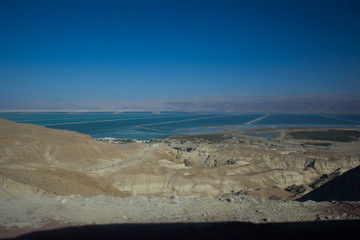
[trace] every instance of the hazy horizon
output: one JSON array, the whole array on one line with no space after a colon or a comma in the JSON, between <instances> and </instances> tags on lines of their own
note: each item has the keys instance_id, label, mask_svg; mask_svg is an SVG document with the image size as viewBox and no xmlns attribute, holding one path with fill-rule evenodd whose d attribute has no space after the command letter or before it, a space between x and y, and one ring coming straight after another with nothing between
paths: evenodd
<instances>
[{"instance_id":1,"label":"hazy horizon","mask_svg":"<svg viewBox=\"0 0 360 240\"><path fill-rule=\"evenodd\" d=\"M102 112L107 111L118 112L141 111L162 112L166 111L205 112L247 112L276 113L276 112L289 113L360 113L360 94L356 95L288 95L266 96L219 96L207 97L185 98L159 99L134 100L106 99L77 100L57 101L36 101L20 104L12 104L0 103L0 112L29 111L76 111L97 111Z\"/></svg>"},{"instance_id":2,"label":"hazy horizon","mask_svg":"<svg viewBox=\"0 0 360 240\"><path fill-rule=\"evenodd\" d=\"M0 6L0 109L15 109L21 106L33 107L36 102L41 110L47 104L58 110L64 102L69 106L82 102L82 106L88 106L92 102L102 100L104 105L116 101L129 104L148 101L150 108L157 109L160 102L182 99L209 98L253 97L257 96L273 98L280 96L355 95L360 93L360 13L360 1L310 1L306 0L288 1L199 1L166 1L162 0L144 1L66 1L44 1L2 0ZM181 104L176 104L171 107L181 109ZM229 110L236 108L228 105ZM236 109L242 107L237 103ZM359 110L357 102L355 108Z\"/></svg>"}]
</instances>

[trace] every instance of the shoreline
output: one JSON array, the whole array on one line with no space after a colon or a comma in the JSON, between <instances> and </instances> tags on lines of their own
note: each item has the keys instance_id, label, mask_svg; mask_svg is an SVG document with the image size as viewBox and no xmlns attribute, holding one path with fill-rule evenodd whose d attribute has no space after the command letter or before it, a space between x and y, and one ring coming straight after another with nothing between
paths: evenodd
<instances>
[{"instance_id":1,"label":"shoreline","mask_svg":"<svg viewBox=\"0 0 360 240\"><path fill-rule=\"evenodd\" d=\"M246 134L267 133L278 133L282 131L291 132L305 131L308 132L319 131L323 132L330 131L356 131L360 132L360 129L352 128L343 128L339 127L335 128L327 127L273 127L269 128L249 129L225 129L221 132L211 133L205 133L183 134L178 134L170 135L166 137L162 138L141 139L131 138L127 138L105 137L94 137L93 139L104 141L128 141L141 142L145 142L153 140L164 140L174 138L191 138L205 136L221 135L238 134L246 136L251 136ZM273 139L277 136L273 137L262 137L267 139ZM252 136L254 137L260 137L262 136Z\"/></svg>"}]
</instances>

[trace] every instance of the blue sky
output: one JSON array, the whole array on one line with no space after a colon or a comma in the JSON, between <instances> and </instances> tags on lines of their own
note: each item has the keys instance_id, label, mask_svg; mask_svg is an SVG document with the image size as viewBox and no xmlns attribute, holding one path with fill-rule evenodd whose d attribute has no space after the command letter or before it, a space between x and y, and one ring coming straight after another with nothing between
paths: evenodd
<instances>
[{"instance_id":1,"label":"blue sky","mask_svg":"<svg viewBox=\"0 0 360 240\"><path fill-rule=\"evenodd\" d=\"M188 0L140 1L85 1L67 0L38 1L0 0L0 102L25 102L39 100L118 99L131 100L165 98L183 98L199 96L273 95L288 94L355 94L360 92L360 1L303 0L265 1Z\"/></svg>"}]
</instances>

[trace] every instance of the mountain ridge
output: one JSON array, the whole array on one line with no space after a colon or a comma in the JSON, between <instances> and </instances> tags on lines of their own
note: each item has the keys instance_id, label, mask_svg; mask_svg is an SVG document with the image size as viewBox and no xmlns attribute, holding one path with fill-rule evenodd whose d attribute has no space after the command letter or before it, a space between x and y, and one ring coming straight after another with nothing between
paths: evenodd
<instances>
[{"instance_id":1,"label":"mountain ridge","mask_svg":"<svg viewBox=\"0 0 360 240\"><path fill-rule=\"evenodd\" d=\"M0 103L0 111L28 111L32 110L45 111L73 111L77 110L100 111L207 111L238 112L277 112L300 113L360 113L360 95L277 95L275 96L218 96L187 98L161 99L127 100L115 99L68 100L66 101L50 100L40 100L24 103L12 104Z\"/></svg>"}]
</instances>

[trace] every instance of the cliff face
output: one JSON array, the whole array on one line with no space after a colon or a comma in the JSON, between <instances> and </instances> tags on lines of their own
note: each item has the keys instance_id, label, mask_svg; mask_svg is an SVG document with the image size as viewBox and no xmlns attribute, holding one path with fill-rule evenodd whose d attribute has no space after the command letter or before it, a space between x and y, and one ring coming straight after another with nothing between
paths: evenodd
<instances>
[{"instance_id":1,"label":"cliff face","mask_svg":"<svg viewBox=\"0 0 360 240\"><path fill-rule=\"evenodd\" d=\"M44 127L27 124L20 124L0 119L0 170L1 186L8 191L23 189L57 195L78 194L90 196L99 194L121 196L136 195L159 196L169 196L173 193L187 197L208 196L238 192L275 199L286 199L299 197L348 170L360 165L359 155L360 151L359 141L341 143L337 142L319 142L291 138L289 133L282 141L245 136L238 132L212 136L210 140L203 136L164 139L157 142L133 142L122 145L100 142L85 135L74 132L48 129Z\"/></svg>"},{"instance_id":2,"label":"cliff face","mask_svg":"<svg viewBox=\"0 0 360 240\"><path fill-rule=\"evenodd\" d=\"M164 144L152 148L143 160L118 172L113 175L114 183L117 188L139 194L168 194L174 191L181 195L191 196L216 195L227 193L240 192L266 197L286 199L298 194L289 190L296 186L301 186L305 193L312 190L313 183L324 175L339 174L360 164L359 158L355 155L317 150L300 153L295 151L260 148L259 146L233 143L226 143L222 146L215 146L218 144L200 143L191 152L183 151L175 151L170 147ZM164 153L160 158L155 155L160 152ZM186 144L195 144L190 142Z\"/></svg>"}]
</instances>

